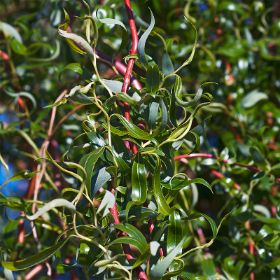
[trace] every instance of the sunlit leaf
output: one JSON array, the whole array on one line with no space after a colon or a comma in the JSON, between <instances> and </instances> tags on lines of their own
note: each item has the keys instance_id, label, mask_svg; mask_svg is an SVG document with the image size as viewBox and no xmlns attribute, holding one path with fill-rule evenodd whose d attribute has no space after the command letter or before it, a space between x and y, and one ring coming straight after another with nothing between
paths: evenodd
<instances>
[{"instance_id":1,"label":"sunlit leaf","mask_svg":"<svg viewBox=\"0 0 280 280\"><path fill-rule=\"evenodd\" d=\"M146 165L137 161L134 161L132 167L132 181L131 179L132 185L132 191L131 196L132 200L136 203L143 203L146 201L147 193L147 176L145 166Z\"/></svg>"},{"instance_id":2,"label":"sunlit leaf","mask_svg":"<svg viewBox=\"0 0 280 280\"><path fill-rule=\"evenodd\" d=\"M49 202L42 207L35 213L32 215L27 215L27 218L30 220L34 220L43 215L47 212L54 208L59 207L63 207L67 208L71 210L76 210L76 209L75 205L67 200L59 198L57 199L55 199Z\"/></svg>"}]
</instances>

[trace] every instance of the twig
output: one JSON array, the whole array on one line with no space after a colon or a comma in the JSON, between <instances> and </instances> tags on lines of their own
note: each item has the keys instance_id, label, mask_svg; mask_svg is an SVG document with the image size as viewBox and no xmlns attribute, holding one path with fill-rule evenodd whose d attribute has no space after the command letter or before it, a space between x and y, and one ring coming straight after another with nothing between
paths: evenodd
<instances>
[{"instance_id":1,"label":"twig","mask_svg":"<svg viewBox=\"0 0 280 280\"><path fill-rule=\"evenodd\" d=\"M53 136L64 122L71 116L76 112L80 110L82 108L86 106L85 104L81 104L75 107L69 112L61 118L54 128L50 137L51 139Z\"/></svg>"},{"instance_id":2,"label":"twig","mask_svg":"<svg viewBox=\"0 0 280 280\"><path fill-rule=\"evenodd\" d=\"M114 60L110 57L99 50L95 50L97 59L105 63L111 67L116 69L116 71L120 74L124 76L127 70L127 66L122 63L122 62L118 60ZM142 90L142 86L140 82L132 75L131 74L130 84L135 88L138 90Z\"/></svg>"},{"instance_id":3,"label":"twig","mask_svg":"<svg viewBox=\"0 0 280 280\"><path fill-rule=\"evenodd\" d=\"M135 23L133 13L131 6L130 0L124 0L125 5L127 12L132 38L132 46L130 52L131 56L137 54L138 41L138 37ZM122 93L127 93L129 86L131 82L132 74L135 58L130 58L128 62L124 76L124 80L122 88ZM113 207L110 211L113 217L115 225L120 223L118 210L116 202ZM149 280L146 274L141 268L137 268L137 279L142 280ZM128 103L124 103L124 109L125 107L124 116L129 122L130 118L130 107ZM130 246L122 246L128 260L132 259ZM135 155L138 151L135 143L132 147L133 152ZM115 191L114 186L113 185L111 191L114 195ZM127 141L126 146L130 151L130 145ZM122 64L117 63L118 66Z\"/></svg>"},{"instance_id":4,"label":"twig","mask_svg":"<svg viewBox=\"0 0 280 280\"><path fill-rule=\"evenodd\" d=\"M36 210L37 203L36 202L38 198L38 194L40 189L41 181L44 175L46 168L46 162L44 158L46 157L46 152L50 143L50 139L52 135L54 124L57 108L58 107L53 107L51 114L51 115L47 136L41 147L40 152L40 156L42 159L42 163L38 164L37 169L37 173L35 181L35 185L34 189L33 198L34 202L32 206L32 212L34 213ZM58 97L55 102L59 102L66 94L68 90L64 90Z\"/></svg>"},{"instance_id":5,"label":"twig","mask_svg":"<svg viewBox=\"0 0 280 280\"><path fill-rule=\"evenodd\" d=\"M191 154L185 154L176 156L172 159L181 161L184 159L205 158L216 159L216 160L221 161L221 162L226 164L230 164L229 160L221 159L211 154L207 153L193 153ZM231 164L234 165L246 168L251 171L254 172L260 172L261 170L257 167L254 165L249 165L241 163L235 162Z\"/></svg>"}]
</instances>

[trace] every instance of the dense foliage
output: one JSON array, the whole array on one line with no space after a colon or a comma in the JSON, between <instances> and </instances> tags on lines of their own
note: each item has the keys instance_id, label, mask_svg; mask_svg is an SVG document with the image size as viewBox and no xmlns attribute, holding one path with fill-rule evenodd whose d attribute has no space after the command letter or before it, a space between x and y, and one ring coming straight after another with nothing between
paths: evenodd
<instances>
[{"instance_id":1,"label":"dense foliage","mask_svg":"<svg viewBox=\"0 0 280 280\"><path fill-rule=\"evenodd\" d=\"M280 155L279 148L280 100L279 96L280 80L279 65L280 1L175 0L163 1L133 1L131 10L127 1L47 1L3 0L0 4L0 91L0 203L1 277L8 279L154 279L277 279L280 275L280 225L279 216Z\"/></svg>"}]
</instances>

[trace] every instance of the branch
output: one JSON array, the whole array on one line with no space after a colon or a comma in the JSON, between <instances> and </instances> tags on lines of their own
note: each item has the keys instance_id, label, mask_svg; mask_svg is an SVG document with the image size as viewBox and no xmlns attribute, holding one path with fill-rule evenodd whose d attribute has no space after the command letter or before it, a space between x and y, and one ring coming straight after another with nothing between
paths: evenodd
<instances>
[{"instance_id":1,"label":"branch","mask_svg":"<svg viewBox=\"0 0 280 280\"><path fill-rule=\"evenodd\" d=\"M124 0L127 12L132 38L132 46L130 52L131 56L137 54L138 41L138 37L135 23L133 13L131 7L130 0ZM127 93L130 83L133 82L132 74L135 58L130 58L127 65L126 69L118 60L115 64L116 67L122 74L125 69L124 82L122 88L122 93ZM120 223L118 210L116 202L110 210L112 216L116 225ZM125 254L128 261L133 259L131 247L128 245L124 245L123 248ZM137 270L137 279L142 280L148 280L146 273L139 267ZM130 118L130 107L127 102L123 104L125 109L124 116L129 122ZM132 150L135 155L138 151L135 144L132 145ZM131 147L128 141L125 144L130 151ZM136 88L141 89L142 88L140 84L136 83ZM113 185L111 191L114 195L115 191L114 186ZM118 234L122 235L125 233L120 233ZM134 82L135 84L135 79Z\"/></svg>"},{"instance_id":2,"label":"branch","mask_svg":"<svg viewBox=\"0 0 280 280\"><path fill-rule=\"evenodd\" d=\"M119 73L124 76L127 70L127 66L120 61L118 60L114 60L110 57L102 52L98 50L95 50L97 59L105 63L111 67L114 67L117 71ZM130 84L135 88L138 90L140 90L142 89L142 85L141 84L136 78L131 75Z\"/></svg>"},{"instance_id":3,"label":"branch","mask_svg":"<svg viewBox=\"0 0 280 280\"><path fill-rule=\"evenodd\" d=\"M132 39L132 45L130 51L130 55L135 55L137 54L138 42L138 38L137 31L133 14L131 6L130 0L124 0L125 5L127 12L129 23ZM124 82L122 87L122 91L123 93L127 93L128 88L130 84L130 80L132 75L133 68L135 60L135 58L130 58L128 62L127 67L124 78Z\"/></svg>"},{"instance_id":4,"label":"branch","mask_svg":"<svg viewBox=\"0 0 280 280\"><path fill-rule=\"evenodd\" d=\"M228 160L219 158L209 153L193 153L191 154L185 154L176 156L172 159L181 161L184 159L205 158L209 159L215 159L221 162L226 164L230 164L230 162ZM231 164L237 166L246 168L250 171L256 173L261 171L258 167L254 165L250 165L237 162L235 162Z\"/></svg>"}]
</instances>

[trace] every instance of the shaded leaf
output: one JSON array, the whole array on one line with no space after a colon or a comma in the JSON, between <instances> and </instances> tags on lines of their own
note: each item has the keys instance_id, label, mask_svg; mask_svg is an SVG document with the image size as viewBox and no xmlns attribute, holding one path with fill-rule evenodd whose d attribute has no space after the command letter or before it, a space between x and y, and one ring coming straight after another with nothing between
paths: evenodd
<instances>
[{"instance_id":1,"label":"shaded leaf","mask_svg":"<svg viewBox=\"0 0 280 280\"><path fill-rule=\"evenodd\" d=\"M82 75L83 71L81 67L81 64L79 63L71 63L67 65L64 68L64 70L70 70L81 75Z\"/></svg>"},{"instance_id":2,"label":"shaded leaf","mask_svg":"<svg viewBox=\"0 0 280 280\"><path fill-rule=\"evenodd\" d=\"M69 239L69 238L62 241L60 241L56 244L55 245L43 250L37 254L27 258L15 261L2 261L2 266L12 271L23 270L36 265L42 263L48 259L64 246Z\"/></svg>"},{"instance_id":3,"label":"shaded leaf","mask_svg":"<svg viewBox=\"0 0 280 280\"><path fill-rule=\"evenodd\" d=\"M151 19L149 26L145 32L144 32L139 40L138 47L139 58L141 62L146 63L145 48L146 42L151 32L154 27L155 23L155 19L151 10L150 9Z\"/></svg>"},{"instance_id":4,"label":"shaded leaf","mask_svg":"<svg viewBox=\"0 0 280 280\"><path fill-rule=\"evenodd\" d=\"M91 192L91 183L95 165L98 160L102 155L104 151L105 148L104 147L100 147L88 154L83 156L80 161L79 164L85 169L86 173L86 186L89 192ZM83 174L81 170L78 170L78 175L83 176Z\"/></svg>"},{"instance_id":5,"label":"shaded leaf","mask_svg":"<svg viewBox=\"0 0 280 280\"><path fill-rule=\"evenodd\" d=\"M153 176L153 185L154 197L157 203L158 208L158 212L165 216L169 215L171 212L171 210L162 192L161 184L160 179L160 161L161 160L157 159L157 163Z\"/></svg>"}]
</instances>

